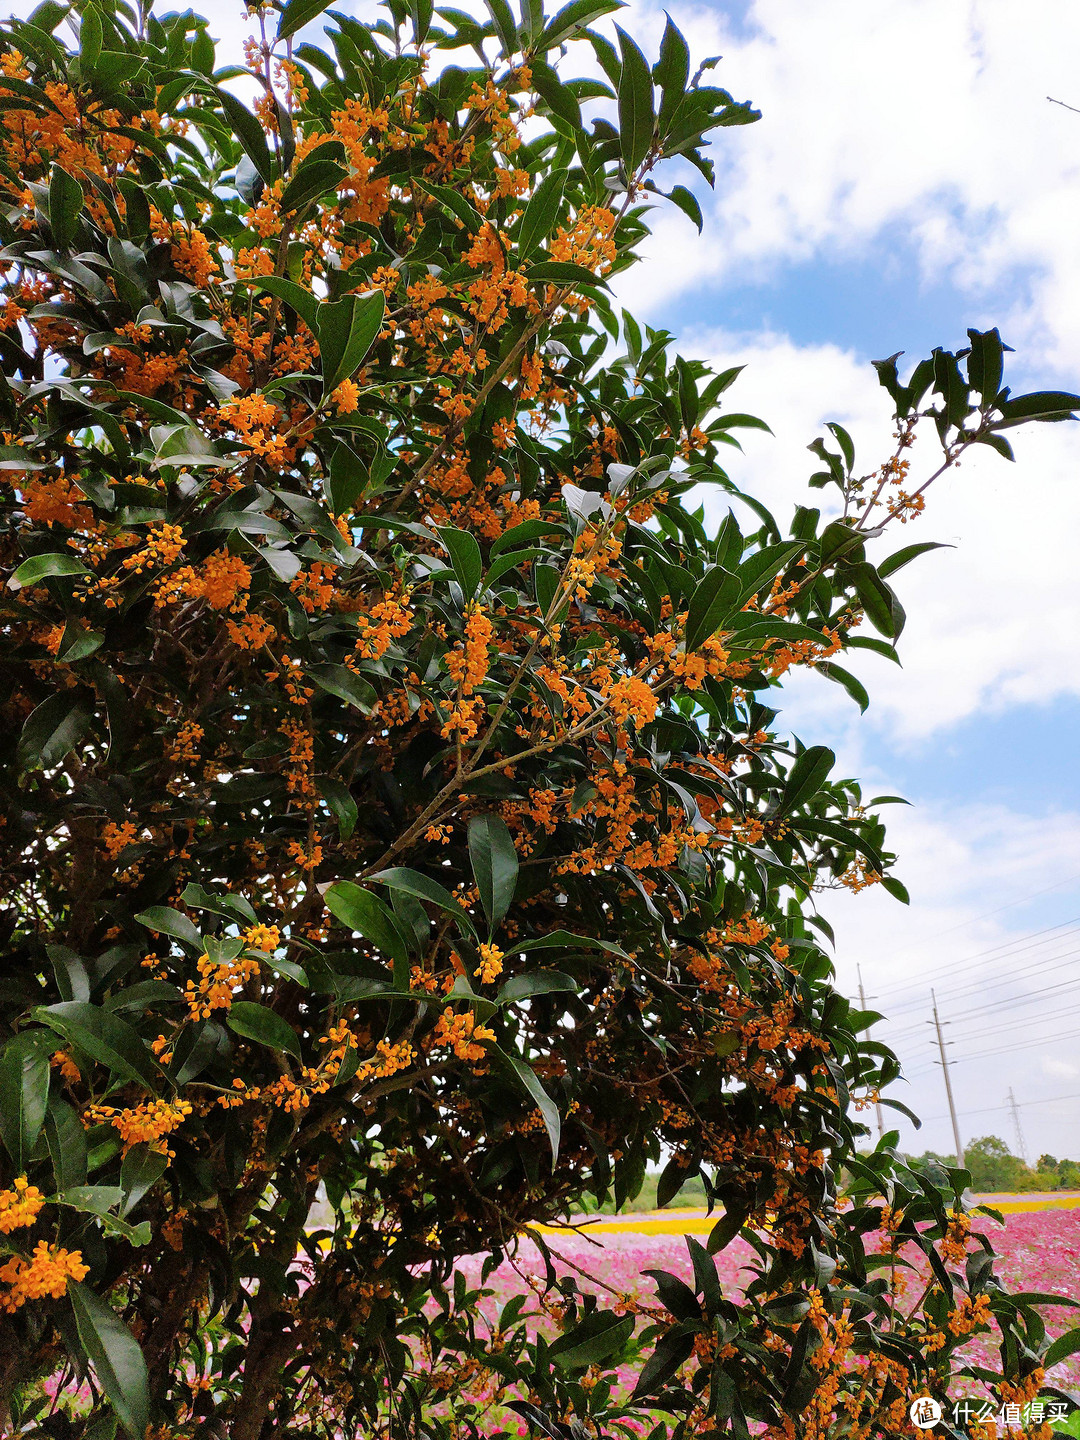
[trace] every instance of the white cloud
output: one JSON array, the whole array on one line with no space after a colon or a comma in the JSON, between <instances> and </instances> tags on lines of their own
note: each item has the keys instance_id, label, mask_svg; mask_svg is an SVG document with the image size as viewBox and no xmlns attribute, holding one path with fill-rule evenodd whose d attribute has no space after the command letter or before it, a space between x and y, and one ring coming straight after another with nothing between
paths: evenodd
<instances>
[{"instance_id":1,"label":"white cloud","mask_svg":"<svg viewBox=\"0 0 1080 1440\"><path fill-rule=\"evenodd\" d=\"M762 108L764 120L753 126L713 134L720 178L704 243L685 218L661 211L650 253L664 260L627 277L636 302L657 309L664 300L722 279L760 277L781 261L865 253L874 241L913 241L926 274L977 291L1002 284L1017 267L1034 268L1035 308L1009 316L1010 333L1066 373L1080 361L1080 281L1075 262L1075 230L1080 201L1080 117L1046 100L1048 94L1080 105L1074 58L1080 46L1080 9L1066 0L1032 0L1020 25L1013 0L982 0L979 5L941 5L938 0L883 0L872 6L849 0L798 5L786 0L756 0L736 31L721 6L679 5L674 14L698 54L723 53L718 82ZM632 27L655 46L663 23L660 7L639 7Z\"/></svg>"},{"instance_id":2,"label":"white cloud","mask_svg":"<svg viewBox=\"0 0 1080 1440\"><path fill-rule=\"evenodd\" d=\"M1042 1067L1045 1074L1056 1079L1075 1079L1080 1077L1080 1067L1071 1063L1048 1056L1044 1056L1042 1060Z\"/></svg>"},{"instance_id":3,"label":"white cloud","mask_svg":"<svg viewBox=\"0 0 1080 1440\"><path fill-rule=\"evenodd\" d=\"M929 490L926 514L905 526L894 526L869 554L882 556L915 541L936 540L955 547L921 557L893 579L910 618L899 644L904 669L864 652L849 665L866 683L873 701L865 722L901 743L922 739L967 717L1080 692L1080 593L1075 584L1075 537L1080 531L1080 434L1074 425L1034 425L1014 436L1018 460L1014 466L989 451L970 456ZM891 449L890 404L872 369L833 345L799 347L782 335L688 334L679 345L684 354L708 357L719 367L744 362L747 367L727 396L730 408L757 413L771 424L776 437L742 430L744 457L732 450L725 466L735 482L773 508L784 526L796 503L827 506L837 492L808 490L807 479L819 465L805 448L828 418L842 422L855 437L858 469L872 472ZM802 722L828 723L843 732L859 718L851 700L818 676L793 683L788 695ZM916 449L912 477L926 477L937 460L933 440ZM706 500L713 513L727 507L717 491Z\"/></svg>"},{"instance_id":4,"label":"white cloud","mask_svg":"<svg viewBox=\"0 0 1080 1440\"><path fill-rule=\"evenodd\" d=\"M953 1081L963 1140L991 1132L1014 1142L1005 1096L1011 1086L1020 1104L1029 1153L1060 1152L1080 1113L1079 1069L1067 1060L1075 1045L1057 1038L1076 1029L1076 957L1080 950L1080 814L1069 812L1050 817L1019 814L1006 808L975 805L896 807L889 813L890 843L900 854L899 870L912 893L911 908L901 906L876 886L854 897L845 893L821 896L821 911L835 927L839 990L856 1000L860 966L870 1006L889 1017L873 1033L898 1051L909 1080L892 1091L926 1121L920 1133L886 1112L886 1124L900 1123L905 1146L948 1152L953 1148L941 1074L932 1040L930 989L935 986L954 1071Z\"/></svg>"}]
</instances>

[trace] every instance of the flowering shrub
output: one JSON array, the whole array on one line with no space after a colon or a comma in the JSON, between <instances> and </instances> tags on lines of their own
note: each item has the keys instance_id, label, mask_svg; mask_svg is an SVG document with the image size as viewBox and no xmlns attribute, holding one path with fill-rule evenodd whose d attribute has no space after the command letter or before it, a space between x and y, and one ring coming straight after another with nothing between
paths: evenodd
<instances>
[{"instance_id":1,"label":"flowering shrub","mask_svg":"<svg viewBox=\"0 0 1080 1440\"><path fill-rule=\"evenodd\" d=\"M809 667L866 701L837 655L860 646L893 656L904 615L889 578L929 543L871 561L866 544L919 512L930 483L975 444L1008 452L1007 429L1070 416L1078 397L1003 389L997 331L920 363L905 384L892 360L879 366L897 416L893 454L863 476L840 426L813 446L836 504L797 510L788 536L755 497L751 534L730 513L714 536L685 498L704 484L737 494L719 459L754 418L723 408L738 371L714 374L610 304L608 279L633 264L666 161L679 156L711 180L705 135L757 117L696 70L673 24L653 66L622 30L616 48L589 28L616 0L574 0L554 17L491 0L488 20L393 0L373 26L336 15L326 51L292 41L320 0L262 8L245 67L218 70L205 19L82 0L77 51L54 31L65 8L50 1L0 31L3 683L1 917L8 958L1 998L0 1421L23 1433L56 1432L44 1396L91 1385L63 1434L261 1437L474 1433L470 1387L481 1373L538 1433L581 1440L640 1412L668 1415L673 1433L895 1436L914 1393L945 1391L961 1345L997 1323L1001 1373L982 1376L1002 1399L1035 1393L1070 1335L1049 1344L1032 1296L1009 1297L962 1210L963 1172L906 1169L886 1140L859 1159L860 1111L897 1074L894 1056L860 1037L869 1022L832 991L817 891L881 883L902 899L877 811L825 750L778 739L770 700L792 667ZM464 1254L499 1264L536 1223L566 1216L584 1196L630 1198L662 1157L661 1203L697 1172L721 1209L707 1249L719 1254L741 1234L755 1265L741 1296L725 1296L707 1250L695 1250L692 1281L658 1272L656 1297L616 1309L564 1280L553 1343L531 1335L511 1303L492 1346L450 1274ZM901 1257L881 1258L880 1242L918 1245L933 1275L916 1302L900 1304ZM939 469L911 475L911 444L921 424L941 441ZM606 80L560 77L563 56L585 46ZM631 1397L609 1383L628 1356L638 1368ZM836 1207L840 1167L854 1177L855 1207ZM676 184L666 196L700 221L694 196ZM226 85L241 79L258 94L250 109Z\"/></svg>"}]
</instances>

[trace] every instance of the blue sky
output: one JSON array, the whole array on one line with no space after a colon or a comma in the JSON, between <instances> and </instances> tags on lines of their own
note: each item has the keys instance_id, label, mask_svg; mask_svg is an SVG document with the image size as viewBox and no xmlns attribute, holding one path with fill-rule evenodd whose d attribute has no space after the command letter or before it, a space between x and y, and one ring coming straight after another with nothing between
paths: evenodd
<instances>
[{"instance_id":1,"label":"blue sky","mask_svg":"<svg viewBox=\"0 0 1080 1440\"><path fill-rule=\"evenodd\" d=\"M675 8L675 17L706 52L724 54L719 81L764 110L760 125L722 137L717 192L701 243L684 220L661 217L656 278L626 282L626 299L680 336L686 352L749 365L731 401L770 420L777 438L752 436L730 473L780 509L805 498L805 446L828 417L851 426L869 470L888 442L889 426L868 362L902 349L913 363L936 345L961 346L967 326L998 325L1015 350L1008 377L1016 388L1080 388L1080 325L1074 239L1080 214L1080 117L1047 102L1047 94L1080 105L1065 54L1076 55L1076 10L1047 0L1030 6L1021 35L1013 8L987 0L961 9L906 0L872 7L832 0L808 7L772 0ZM803 739L834 744L842 771L868 779L867 792L900 793L913 803L887 812L913 903L907 911L879 892L821 898L821 909L836 924L839 983L853 994L859 967L911 1078L904 1097L927 1121L920 1137L902 1125L906 1145L952 1150L941 1077L928 1044L929 986L936 986L950 1037L963 1138L994 1132L1014 1143L1005 1093L1016 1092L1028 1152L1080 1153L1080 778L1074 751L1080 734L1079 613L1073 587L1080 426L1019 438L1016 466L980 464L947 482L903 540L935 538L956 547L925 558L896 578L911 621L900 647L905 669L855 664L873 696L865 718L835 688L814 679L796 685L782 716Z\"/></svg>"},{"instance_id":2,"label":"blue sky","mask_svg":"<svg viewBox=\"0 0 1080 1440\"><path fill-rule=\"evenodd\" d=\"M759 125L719 133L717 192L696 184L707 219L703 237L678 211L658 212L649 261L621 281L621 299L639 316L678 335L683 353L747 365L730 403L768 419L776 435L750 435L731 475L782 512L807 499L808 445L828 418L850 427L868 471L889 452L889 412L868 361L903 349L914 362L936 345L962 346L967 325L997 324L1018 353L1009 359L1015 387L1080 389L1080 116L1047 102L1048 94L1080 107L1080 8L1069 0L1028 0L1021 25L1014 0L943 6L938 0L735 0L728 3L667 3L698 56L722 54L715 80L763 109ZM1013 1139L1003 1102L1010 1085L1019 1100L1029 1152L1080 1153L1080 920L1080 834L1076 748L1080 734L1080 596L1074 581L1080 518L1080 425L1021 435L1013 468L989 454L932 492L926 513L901 538L944 540L954 547L925 558L896 579L910 616L899 671L882 660L855 665L873 696L865 718L839 689L814 676L792 687L783 719L806 740L833 744L842 772L867 778L867 793L903 793L913 804L892 809L889 821L913 903L906 910L881 892L821 896L821 910L836 924L839 984L853 994L857 967L893 1020L887 1027L912 1077L902 1097L928 1119L920 1138L904 1125L905 1144L951 1148L940 1077L929 1064L924 1030L930 984L937 986L956 1041L956 1089L965 1139L992 1131ZM661 6L636 0L617 19L655 53L665 20ZM239 3L208 7L222 43L236 55L246 29ZM338 0L344 12L370 14L362 0ZM584 47L570 58L584 74ZM1019 1047L1039 1035L1065 1038ZM8 5L25 15L34 0Z\"/></svg>"}]
</instances>

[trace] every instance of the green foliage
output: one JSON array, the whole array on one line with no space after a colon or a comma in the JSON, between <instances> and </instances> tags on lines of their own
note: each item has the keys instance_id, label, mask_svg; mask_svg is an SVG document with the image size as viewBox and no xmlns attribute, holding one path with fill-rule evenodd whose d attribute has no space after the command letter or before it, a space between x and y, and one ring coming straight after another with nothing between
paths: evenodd
<instances>
[{"instance_id":1,"label":"green foliage","mask_svg":"<svg viewBox=\"0 0 1080 1440\"><path fill-rule=\"evenodd\" d=\"M899 374L895 357L878 365L898 426L895 452L864 477L842 426L812 444L830 510L799 508L787 529L720 464L759 419L724 407L738 369L717 375L611 304L609 279L636 263L664 160L681 156L710 182L712 132L755 121L756 111L701 79L673 22L653 63L623 29L616 48L590 28L614 0L574 0L555 16L490 0L488 19L391 0L371 26L333 12L325 49L292 41L325 6L289 0L243 67L219 69L206 19L82 0L77 50L52 3L2 28L2 313L0 854L6 969L0 999L1 1414L27 1435L194 1434L431 1437L493 1432L510 1412L557 1440L618 1431L652 1413L662 1433L813 1434L823 1334L856 1336L833 1364L839 1411L866 1436L891 1436L913 1390L947 1385L959 1343L949 1308L985 1295L1002 1333L1002 1376L1021 1383L1047 1351L1036 1299L1008 1297L981 1236L962 1275L946 1267L967 1174L901 1158L892 1135L864 1157L859 1103L897 1078L898 1064L832 987L821 892L881 882L902 899L880 816L826 748L779 734L777 695L793 666L815 669L866 705L862 684L833 657L861 645L893 658L906 619L892 576L927 546L869 553L972 445L1012 454L1003 431L1071 416L1072 394L1010 395L994 329ZM586 1283L559 1280L557 1335L512 1312L492 1348L457 1260L482 1251L489 1266L586 1206L631 1205L659 1166L658 1202L692 1181L717 1214L708 1249L691 1244L695 1287L658 1273L658 1303L617 1315ZM880 1252L883 1202L937 1279L914 1312L899 1305ZM742 1233L759 1258L739 1299L722 1294L710 1256ZM37 1386L74 1375L90 1379L90 1406L38 1425ZM920 424L937 438L941 464L914 489L907 455ZM708 484L733 505L716 535L707 532L699 496ZM579 46L589 46L609 83L566 77ZM253 110L225 87L243 75L260 96ZM677 185L670 199L701 224L697 200ZM846 1166L852 1207L837 1209L836 1175ZM616 1386L624 1362L638 1377L633 1398Z\"/></svg>"}]
</instances>

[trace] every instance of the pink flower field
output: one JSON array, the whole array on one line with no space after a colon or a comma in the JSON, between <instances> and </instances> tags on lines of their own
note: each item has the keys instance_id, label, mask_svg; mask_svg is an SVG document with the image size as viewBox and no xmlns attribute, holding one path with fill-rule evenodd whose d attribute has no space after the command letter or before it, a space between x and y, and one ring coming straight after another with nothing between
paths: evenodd
<instances>
[{"instance_id":1,"label":"pink flower field","mask_svg":"<svg viewBox=\"0 0 1080 1440\"><path fill-rule=\"evenodd\" d=\"M692 1283L692 1270L685 1240L681 1235L637 1233L601 1233L591 1240L578 1233L545 1236L553 1251L564 1258L555 1266L559 1275L575 1275L580 1288L596 1293L602 1305L614 1305L619 1295L652 1300L656 1291L652 1280L641 1273L648 1269L665 1269ZM1030 1291L1051 1292L1080 1302L1080 1209L1007 1214L1004 1228L988 1217L975 1217L974 1230L987 1234L998 1255L997 1272L1010 1292ZM485 1316L493 1326L500 1310L514 1295L531 1292L530 1275L541 1288L546 1268L537 1247L524 1241L514 1261L505 1261L484 1283L493 1294L481 1303ZM749 1245L739 1238L715 1259L723 1291L737 1300L755 1255ZM1040 1311L1052 1337L1080 1324L1080 1311L1064 1306ZM1066 1390L1080 1389L1080 1354L1056 1365L1047 1380ZM972 1340L964 1352L973 1363L994 1367L994 1337L985 1335ZM460 1266L471 1286L480 1284L481 1258L474 1256ZM927 1281L929 1270L909 1275L907 1292L916 1297ZM620 1377L628 1391L634 1383L630 1370ZM972 1381L964 1392L974 1394L979 1387ZM547 1321L540 1321L546 1332L552 1328Z\"/></svg>"}]
</instances>

